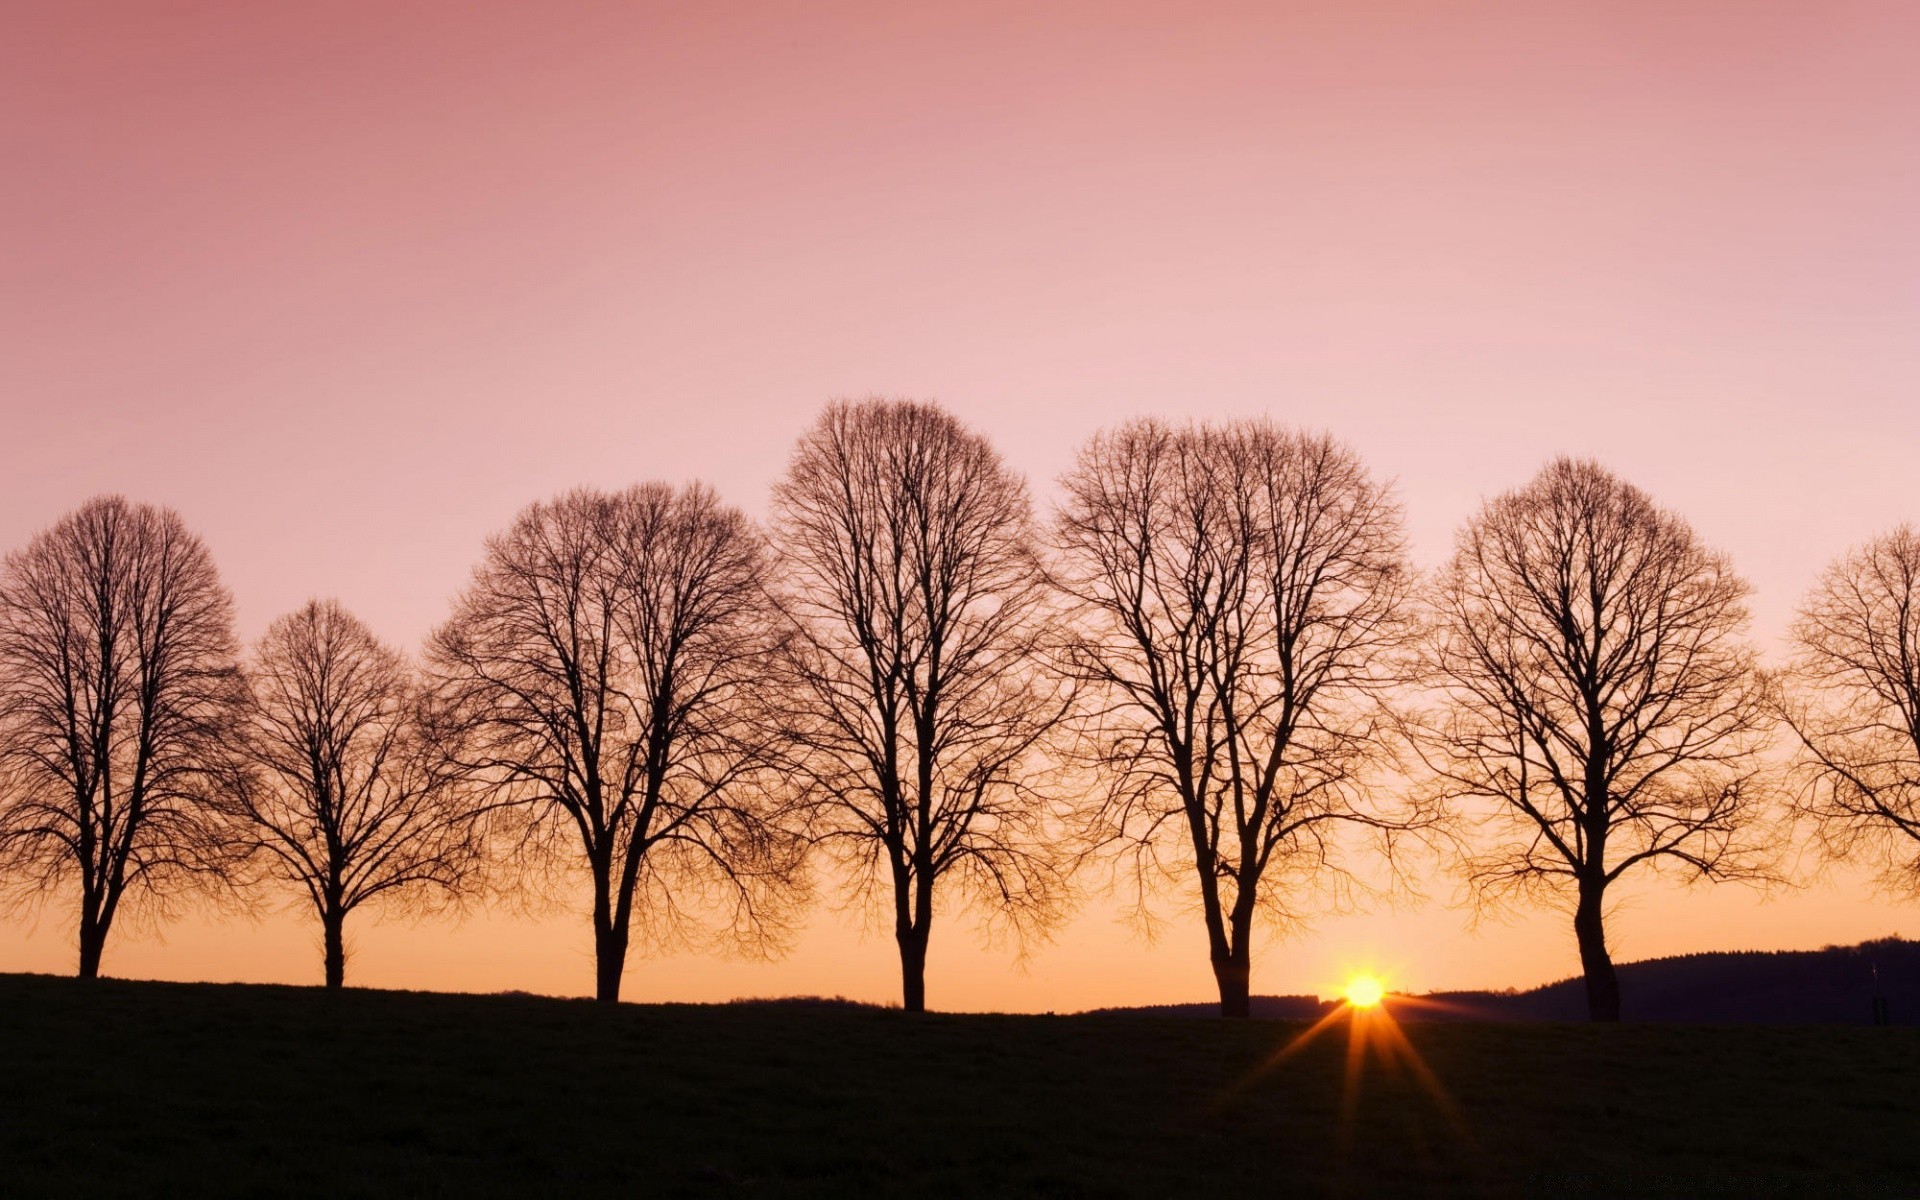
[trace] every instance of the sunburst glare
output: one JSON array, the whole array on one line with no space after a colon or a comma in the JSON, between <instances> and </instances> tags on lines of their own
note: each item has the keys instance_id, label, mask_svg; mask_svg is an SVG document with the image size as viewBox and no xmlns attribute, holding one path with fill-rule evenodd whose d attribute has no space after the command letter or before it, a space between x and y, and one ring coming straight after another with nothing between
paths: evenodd
<instances>
[{"instance_id":1,"label":"sunburst glare","mask_svg":"<svg viewBox=\"0 0 1920 1200\"><path fill-rule=\"evenodd\" d=\"M1350 1006L1363 1009L1372 1008L1381 1004L1385 996L1385 987L1379 979L1370 975L1361 975L1355 977L1348 982L1344 990L1344 998Z\"/></svg>"}]
</instances>

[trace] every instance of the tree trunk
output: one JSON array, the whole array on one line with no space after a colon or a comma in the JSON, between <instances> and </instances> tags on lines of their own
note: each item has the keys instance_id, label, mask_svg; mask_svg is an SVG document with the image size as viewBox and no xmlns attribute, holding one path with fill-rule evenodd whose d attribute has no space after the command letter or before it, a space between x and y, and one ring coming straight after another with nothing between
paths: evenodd
<instances>
[{"instance_id":1,"label":"tree trunk","mask_svg":"<svg viewBox=\"0 0 1920 1200\"><path fill-rule=\"evenodd\" d=\"M604 1004L618 1004L628 944L628 930L624 921L616 922L612 894L612 861L597 861L593 863L595 893L593 920L595 938L596 1000Z\"/></svg>"},{"instance_id":2,"label":"tree trunk","mask_svg":"<svg viewBox=\"0 0 1920 1200\"><path fill-rule=\"evenodd\" d=\"M596 956L596 998L600 1003L613 1004L619 1002L625 955L624 948L610 931L602 931L597 937Z\"/></svg>"},{"instance_id":3,"label":"tree trunk","mask_svg":"<svg viewBox=\"0 0 1920 1200\"><path fill-rule=\"evenodd\" d=\"M336 910L323 914L324 966L325 987L330 990L343 988L345 959L343 932L344 913Z\"/></svg>"},{"instance_id":4,"label":"tree trunk","mask_svg":"<svg viewBox=\"0 0 1920 1200\"><path fill-rule=\"evenodd\" d=\"M1620 1021L1620 989L1614 966L1605 943L1602 908L1604 885L1592 886L1582 883L1574 924L1581 959L1591 1021Z\"/></svg>"},{"instance_id":5,"label":"tree trunk","mask_svg":"<svg viewBox=\"0 0 1920 1200\"><path fill-rule=\"evenodd\" d=\"M78 978L91 979L98 977L108 928L89 913L83 911L80 924Z\"/></svg>"},{"instance_id":6,"label":"tree trunk","mask_svg":"<svg viewBox=\"0 0 1920 1200\"><path fill-rule=\"evenodd\" d=\"M596 922L596 998L600 1003L613 1004L619 1001L627 947L627 939L625 933Z\"/></svg>"},{"instance_id":7,"label":"tree trunk","mask_svg":"<svg viewBox=\"0 0 1920 1200\"><path fill-rule=\"evenodd\" d=\"M1212 964L1220 997L1221 1016L1225 1018L1247 1018L1250 1014L1250 962L1246 956L1237 956L1230 953L1224 957L1214 957Z\"/></svg>"},{"instance_id":8,"label":"tree trunk","mask_svg":"<svg viewBox=\"0 0 1920 1200\"><path fill-rule=\"evenodd\" d=\"M925 968L928 938L926 932L909 929L897 931L896 937L901 957L903 1009L908 1012L925 1012Z\"/></svg>"}]
</instances>

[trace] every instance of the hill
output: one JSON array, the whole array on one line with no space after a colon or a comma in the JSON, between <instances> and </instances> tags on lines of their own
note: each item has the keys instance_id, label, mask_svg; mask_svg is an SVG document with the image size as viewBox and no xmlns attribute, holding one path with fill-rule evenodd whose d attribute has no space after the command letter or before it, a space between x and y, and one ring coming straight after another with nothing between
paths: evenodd
<instances>
[{"instance_id":1,"label":"hill","mask_svg":"<svg viewBox=\"0 0 1920 1200\"><path fill-rule=\"evenodd\" d=\"M1629 1020L1706 1023L1730 1022L1848 1024L1871 1024L1873 997L1885 996L1893 1024L1920 1025L1920 942L1891 938L1809 951L1699 953L1634 962L1620 967L1624 1017ZM1433 1013L1505 1020L1581 1020L1586 1016L1584 985L1577 976L1518 993L1469 992L1437 993L1430 998L1449 1005Z\"/></svg>"},{"instance_id":2,"label":"hill","mask_svg":"<svg viewBox=\"0 0 1920 1200\"><path fill-rule=\"evenodd\" d=\"M1249 998L1249 1015L1257 1020L1309 1021L1316 1020L1338 1005L1339 1001L1322 999L1311 995L1256 995ZM1110 1007L1086 1011L1086 1016L1145 1016L1174 1018L1219 1017L1219 1003L1210 1001L1154 1005Z\"/></svg>"},{"instance_id":3,"label":"hill","mask_svg":"<svg viewBox=\"0 0 1920 1200\"><path fill-rule=\"evenodd\" d=\"M1618 965L1626 1020L1682 1023L1871 1024L1873 996L1885 996L1893 1025L1920 1025L1920 942L1892 938L1808 951L1712 952L1639 961ZM1399 1020L1583 1021L1587 1014L1583 981L1577 976L1520 992L1462 991L1430 993L1420 997L1388 999ZM1335 1004L1308 996L1254 996L1253 1016L1283 1019L1312 1019ZM1217 1016L1217 1003L1197 1003L1096 1010L1105 1015Z\"/></svg>"},{"instance_id":4,"label":"hill","mask_svg":"<svg viewBox=\"0 0 1920 1200\"><path fill-rule=\"evenodd\" d=\"M844 1005L598 1006L585 1001L0 976L0 1192L23 1195L797 1196L1574 1195L1811 1195L1908 1193L1920 1169L1914 1077L1920 1070L1920 1034L1897 1028L1434 1023L1405 1029L1427 1074L1369 1057L1347 1091L1347 1030L1338 1026L1292 1053L1303 1024L1118 1017L913 1015Z\"/></svg>"}]
</instances>

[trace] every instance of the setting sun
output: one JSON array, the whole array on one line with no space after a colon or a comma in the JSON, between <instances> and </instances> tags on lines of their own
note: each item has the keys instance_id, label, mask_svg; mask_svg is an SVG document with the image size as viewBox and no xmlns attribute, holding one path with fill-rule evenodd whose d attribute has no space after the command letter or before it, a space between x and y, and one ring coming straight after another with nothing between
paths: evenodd
<instances>
[{"instance_id":1,"label":"setting sun","mask_svg":"<svg viewBox=\"0 0 1920 1200\"><path fill-rule=\"evenodd\" d=\"M1383 985L1379 980L1371 976L1359 976L1349 981L1344 992L1347 1003L1355 1008L1371 1008L1380 1004L1385 994Z\"/></svg>"}]
</instances>

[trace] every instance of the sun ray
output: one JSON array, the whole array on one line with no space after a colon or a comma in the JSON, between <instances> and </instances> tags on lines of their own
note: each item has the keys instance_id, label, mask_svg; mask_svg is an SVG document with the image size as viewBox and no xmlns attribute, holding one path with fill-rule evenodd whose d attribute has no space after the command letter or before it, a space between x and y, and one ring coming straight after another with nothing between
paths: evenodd
<instances>
[{"instance_id":1,"label":"sun ray","mask_svg":"<svg viewBox=\"0 0 1920 1200\"><path fill-rule=\"evenodd\" d=\"M1404 1071L1448 1125L1463 1148L1477 1145L1458 1105L1396 1019L1395 1010L1427 1011L1452 1015L1474 1015L1468 1010L1448 1002L1390 993L1377 975L1363 974L1351 978L1341 992L1341 1000L1331 1005L1323 1016L1258 1063L1247 1075L1217 1098L1222 1105L1248 1089L1263 1076L1277 1070L1344 1020L1349 1034L1343 1055L1337 1148L1343 1159L1353 1152L1369 1057L1387 1075Z\"/></svg>"},{"instance_id":2,"label":"sun ray","mask_svg":"<svg viewBox=\"0 0 1920 1200\"><path fill-rule=\"evenodd\" d=\"M1344 1068L1340 1126L1343 1145L1350 1144L1352 1131L1356 1121L1361 1083L1368 1043L1376 1014L1370 1008L1349 1006L1350 1018L1348 1040Z\"/></svg>"}]
</instances>

